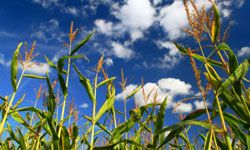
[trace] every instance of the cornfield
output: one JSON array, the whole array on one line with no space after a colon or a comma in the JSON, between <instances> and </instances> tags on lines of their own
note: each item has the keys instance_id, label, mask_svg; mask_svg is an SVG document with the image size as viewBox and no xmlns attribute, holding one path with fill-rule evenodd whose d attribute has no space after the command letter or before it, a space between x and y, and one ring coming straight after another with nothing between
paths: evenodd
<instances>
[{"instance_id":1,"label":"cornfield","mask_svg":"<svg viewBox=\"0 0 250 150\"><path fill-rule=\"evenodd\" d=\"M75 65L73 60L80 59L87 59L87 56L81 54L81 48L94 36L94 32L91 33L84 39L75 45L75 39L79 29L75 30L72 23L70 27L68 47L68 54L58 59L57 64L55 64L45 55L45 59L50 67L57 73L57 79L53 82L48 73L44 76L26 73L26 69L32 66L31 62L38 55L34 54L36 42L33 43L30 50L26 50L23 55L20 50L25 46L21 41L18 45L12 57L11 68L11 80L13 92L8 96L1 96L1 113L0 134L1 138L0 145L2 150L13 150L17 149L28 150L71 150L85 149L96 150L114 149L121 150L140 150L187 149L191 150L198 149L215 149L217 150L250 149L250 94L249 81L247 77L250 61L249 59L239 62L236 55L230 47L225 41L226 34L222 35L221 22L220 14L215 3L210 1L213 6L210 11L203 7L199 10L193 1L183 0L189 24L189 28L182 31L193 37L195 41L196 49L174 42L180 53L189 58L193 73L205 107L204 109L196 110L182 117L179 122L169 126L165 126L164 121L166 118L165 114L168 98L166 97L163 103L159 103L155 100L149 104L129 110L129 116L127 116L126 101L132 98L141 88L143 92L143 83L126 97L124 97L124 112L118 111L114 104L116 97L116 87L114 83L117 82L116 77L109 77L107 72L102 68L105 56L101 56L95 67L95 79L90 79L80 72L79 67ZM76 72L79 81L92 104L92 116L80 115L86 120L84 124L78 124L78 114L71 106L68 114L66 111L66 107L68 100L68 87L71 86L69 79L72 72ZM36 102L34 106L19 107L25 102L25 92L23 97L17 100L16 95L24 78L30 78L30 80L41 80L47 87L41 86L36 94L35 102L42 98L44 99L45 107L39 107ZM106 99L98 110L97 103L99 104L97 88L106 88ZM126 79L122 70L122 81L120 81L121 88L124 90L126 86ZM194 127L199 128L199 132L196 133L195 137L191 136L190 131ZM211 107L207 106L207 96L213 99ZM60 85L60 91L58 95L55 89L56 84ZM19 73L18 65L22 65L22 71ZM15 123L10 124L9 120L14 120ZM60 97L62 97L62 104L59 104ZM187 7L190 2L192 9ZM153 96L156 100L157 93ZM145 98L150 97L144 94ZM125 120L122 122L117 120Z\"/></svg>"}]
</instances>

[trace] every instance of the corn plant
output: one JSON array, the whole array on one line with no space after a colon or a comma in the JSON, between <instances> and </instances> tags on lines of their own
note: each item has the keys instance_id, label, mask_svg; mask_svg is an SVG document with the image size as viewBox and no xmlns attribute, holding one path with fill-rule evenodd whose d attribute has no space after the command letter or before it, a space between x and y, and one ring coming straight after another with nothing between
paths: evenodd
<instances>
[{"instance_id":1,"label":"corn plant","mask_svg":"<svg viewBox=\"0 0 250 150\"><path fill-rule=\"evenodd\" d=\"M105 56L102 55L94 68L95 75L93 80L85 76L80 70L82 66L78 66L73 63L72 59L88 59L80 53L80 49L89 41L94 34L94 31L88 35L81 41L75 45L75 40L78 30L73 31L73 22L70 27L68 49L68 54L58 59L57 64L55 64L45 55L45 59L50 67L57 73L57 78L53 83L49 73L43 76L26 73L27 68L32 66L32 61L37 55L33 54L35 47L35 41L28 52L26 44L25 47L24 57L21 56L23 43L19 44L14 52L11 65L11 80L13 92L10 97L6 96L1 96L2 103L0 107L2 114L0 126L0 147L4 150L14 149L29 150L45 150L49 149L58 150L80 149L101 150L107 149L126 150L145 150L182 149L190 149L188 150L200 149L198 142L205 150L216 149L230 150L235 149L250 149L250 98L249 81L247 78L250 60L246 59L240 62L234 52L225 41L225 37L221 33L221 27L220 14L216 5L213 1L209 0L212 6L211 11L207 10L204 5L200 10L193 0L183 0L187 17L190 27L184 30L185 33L191 35L195 41L193 45L197 44L197 48L193 48L174 42L175 45L181 53L189 59L199 91L205 107L180 117L180 121L169 126L165 125L168 97L161 103L157 101L157 91L153 91L146 95L144 91L144 82L128 95L123 97L124 105L124 112L120 112L115 105L117 87L116 86L116 77L109 77L107 72L103 67ZM92 104L92 111L91 115L81 114L80 117L86 122L82 123L78 122L78 111L73 112L73 102L70 113L65 112L69 97L70 75L73 71L78 75L79 83ZM20 107L20 104L25 102L26 98L25 93L14 105L14 100L17 99L16 95L23 78L28 78L31 80L41 80L43 85L43 89L40 87L35 98L35 102L34 106ZM146 101L151 103L127 111L126 101L131 98L141 89ZM105 93L104 101L100 108L96 107L102 102L98 98L100 88L106 88ZM120 85L122 90L125 90L127 81L122 70L122 75ZM197 132L197 137L190 137L193 126L198 126L200 132ZM44 108L37 106L37 101L42 97L44 101ZM56 84L59 80L60 90L56 95ZM212 106L207 106L208 100L212 98ZM15 121L17 125L9 124L11 119ZM19 65L21 65L21 74L18 69ZM74 121L70 121L73 113ZM60 97L62 97L62 104L60 104Z\"/></svg>"}]
</instances>

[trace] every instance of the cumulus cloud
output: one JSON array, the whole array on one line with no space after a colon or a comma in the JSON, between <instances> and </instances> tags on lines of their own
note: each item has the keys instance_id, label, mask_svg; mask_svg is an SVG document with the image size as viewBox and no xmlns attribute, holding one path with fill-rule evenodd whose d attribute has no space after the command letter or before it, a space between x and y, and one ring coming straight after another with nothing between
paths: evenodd
<instances>
[{"instance_id":1,"label":"cumulus cloud","mask_svg":"<svg viewBox=\"0 0 250 150\"><path fill-rule=\"evenodd\" d=\"M143 88L140 89L134 96L135 103L137 106L141 106L152 103L156 102L159 103L163 102L166 97L167 97L168 107L173 107L177 104L173 101L176 96L182 96L192 94L191 85L182 81L178 79L170 78L162 78L156 83L146 83ZM117 100L121 99L131 93L137 86L138 85L131 84L126 87L124 91L117 95ZM178 89L177 86L181 86ZM170 85L165 85L168 84Z\"/></svg>"},{"instance_id":2,"label":"cumulus cloud","mask_svg":"<svg viewBox=\"0 0 250 150\"><path fill-rule=\"evenodd\" d=\"M159 87L164 90L168 92L172 95L186 95L190 94L192 86L190 84L186 83L185 82L178 79L172 78L162 78L164 79L160 79L158 82Z\"/></svg>"},{"instance_id":3,"label":"cumulus cloud","mask_svg":"<svg viewBox=\"0 0 250 150\"><path fill-rule=\"evenodd\" d=\"M250 54L250 47L243 47L238 51L237 55L240 57L249 56Z\"/></svg>"},{"instance_id":4,"label":"cumulus cloud","mask_svg":"<svg viewBox=\"0 0 250 150\"><path fill-rule=\"evenodd\" d=\"M31 63L30 67L26 67L26 71L33 74L44 75L48 72L50 72L50 69L48 64L46 63L31 62L30 65ZM19 68L22 69L21 64Z\"/></svg>"},{"instance_id":5,"label":"cumulus cloud","mask_svg":"<svg viewBox=\"0 0 250 150\"><path fill-rule=\"evenodd\" d=\"M112 42L111 44L113 55L114 55L119 58L128 59L132 58L134 54L134 51L133 50L128 48L117 42Z\"/></svg>"},{"instance_id":6,"label":"cumulus cloud","mask_svg":"<svg viewBox=\"0 0 250 150\"><path fill-rule=\"evenodd\" d=\"M163 28L168 35L168 37L170 40L174 40L180 38L184 36L184 34L182 30L188 27L188 23L184 6L182 1L178 0L177 0L172 3L173 4L167 5L161 8L158 18L159 23ZM210 9L211 5L207 0L196 0L196 3L198 7L201 7L204 3L208 9L209 7Z\"/></svg>"},{"instance_id":7,"label":"cumulus cloud","mask_svg":"<svg viewBox=\"0 0 250 150\"><path fill-rule=\"evenodd\" d=\"M108 58L104 60L105 65L108 67L112 66L114 63L112 59L110 58Z\"/></svg>"},{"instance_id":8,"label":"cumulus cloud","mask_svg":"<svg viewBox=\"0 0 250 150\"><path fill-rule=\"evenodd\" d=\"M88 108L90 106L86 103L82 103L84 104L80 105L80 108Z\"/></svg>"},{"instance_id":9,"label":"cumulus cloud","mask_svg":"<svg viewBox=\"0 0 250 150\"><path fill-rule=\"evenodd\" d=\"M198 109L205 109L205 106L203 101L195 101L194 104L197 110ZM208 102L206 102L206 106L209 106L211 104Z\"/></svg>"},{"instance_id":10,"label":"cumulus cloud","mask_svg":"<svg viewBox=\"0 0 250 150\"><path fill-rule=\"evenodd\" d=\"M117 8L113 13L116 18L119 19L121 28L126 28L126 29L129 33L132 40L133 41L143 37L143 32L147 29L154 23L156 10L155 9L151 4L152 3L148 0L127 0L125 4L120 7L118 6Z\"/></svg>"},{"instance_id":11,"label":"cumulus cloud","mask_svg":"<svg viewBox=\"0 0 250 150\"><path fill-rule=\"evenodd\" d=\"M131 84L129 85L126 87L125 86L125 90L117 95L116 96L117 101L118 100L122 100L126 97L128 96L136 89L137 85Z\"/></svg>"},{"instance_id":12,"label":"cumulus cloud","mask_svg":"<svg viewBox=\"0 0 250 150\"><path fill-rule=\"evenodd\" d=\"M96 21L95 19L95 24L97 28L97 32L98 30L99 32L104 34L107 35L111 35L113 32L113 23L111 22L106 22L105 20L101 19L97 19Z\"/></svg>"},{"instance_id":13,"label":"cumulus cloud","mask_svg":"<svg viewBox=\"0 0 250 150\"><path fill-rule=\"evenodd\" d=\"M178 103L176 107L175 108L174 112L177 113L182 114L183 113L187 113L191 112L193 107L191 103Z\"/></svg>"}]
</instances>

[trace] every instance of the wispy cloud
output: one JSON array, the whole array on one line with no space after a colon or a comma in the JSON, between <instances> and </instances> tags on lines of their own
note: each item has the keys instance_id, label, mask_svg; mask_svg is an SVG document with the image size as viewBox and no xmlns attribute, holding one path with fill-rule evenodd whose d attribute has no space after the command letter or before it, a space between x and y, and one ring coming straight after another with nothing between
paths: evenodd
<instances>
[{"instance_id":1,"label":"wispy cloud","mask_svg":"<svg viewBox=\"0 0 250 150\"><path fill-rule=\"evenodd\" d=\"M4 55L5 54L0 53L0 64L4 66L9 67L11 63L11 61L6 59Z\"/></svg>"},{"instance_id":2,"label":"wispy cloud","mask_svg":"<svg viewBox=\"0 0 250 150\"><path fill-rule=\"evenodd\" d=\"M238 51L237 55L240 57L246 57L250 55L250 47L245 46L247 47L243 47Z\"/></svg>"},{"instance_id":3,"label":"wispy cloud","mask_svg":"<svg viewBox=\"0 0 250 150\"><path fill-rule=\"evenodd\" d=\"M45 8L48 8L52 6L58 6L59 4L59 0L32 0L33 2L40 5Z\"/></svg>"},{"instance_id":4,"label":"wispy cloud","mask_svg":"<svg viewBox=\"0 0 250 150\"><path fill-rule=\"evenodd\" d=\"M84 104L80 105L80 108L84 108L84 109L89 107L90 106L86 103L82 103Z\"/></svg>"},{"instance_id":5,"label":"wispy cloud","mask_svg":"<svg viewBox=\"0 0 250 150\"><path fill-rule=\"evenodd\" d=\"M0 31L0 38L18 38L19 36L17 34L5 31Z\"/></svg>"},{"instance_id":6,"label":"wispy cloud","mask_svg":"<svg viewBox=\"0 0 250 150\"><path fill-rule=\"evenodd\" d=\"M32 39L33 38L38 38L36 39L41 40L46 43L49 41L54 40L55 40L61 43L62 43L65 37L66 37L66 33L65 33L60 29L59 25L60 25L58 20L56 19L50 19L49 21L45 23L41 23L36 31L31 34Z\"/></svg>"}]
</instances>

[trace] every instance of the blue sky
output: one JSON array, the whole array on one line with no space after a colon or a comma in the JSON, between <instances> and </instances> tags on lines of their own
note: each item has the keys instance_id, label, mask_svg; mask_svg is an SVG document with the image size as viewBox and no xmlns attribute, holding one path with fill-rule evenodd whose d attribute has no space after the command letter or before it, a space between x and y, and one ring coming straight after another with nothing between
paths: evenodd
<instances>
[{"instance_id":1,"label":"blue sky","mask_svg":"<svg viewBox=\"0 0 250 150\"><path fill-rule=\"evenodd\" d=\"M195 42L181 31L188 26L182 1L178 0L173 1L167 0L126 0L122 1L114 0L84 0L74 1L52 0L13 0L11 1L0 1L0 67L1 71L0 78L0 95L10 95L12 91L10 81L10 69L9 64L12 55L18 43L22 41L27 41L30 46L35 39L37 42L36 52L40 54L34 61L41 64L30 70L30 72L42 75L49 70L51 79L55 79L57 77L54 71L45 64L44 54L55 62L60 57L67 54L67 49L63 47L63 43L68 41L67 34L69 30L70 22L73 21L75 26L80 29L76 42L82 39L91 31L96 30L94 37L79 52L86 55L90 60L89 62L83 60L74 62L78 65L83 74L91 78L95 77L92 69L98 60L102 53L105 55L105 61L104 68L108 70L109 76L118 76L116 82L118 99L129 93L134 88L141 83L141 78L144 77L145 87L148 92L153 89L159 92L159 96L158 100L161 101L165 96L169 96L169 101L168 114L172 114L172 109L179 100L184 97L190 97L198 93L192 71L187 57L182 57L172 43L174 40L185 45L195 46ZM227 42L238 55L240 59L249 56L250 52L250 32L249 28L250 20L249 18L250 2L245 0L223 0L218 3L222 18L222 25L224 30L231 21L233 25ZM71 72L69 88L69 102L74 98L75 103L80 112L88 115L91 111L91 105L83 89L79 84L77 75L72 68ZM28 95L22 105L33 105L34 101L34 88L38 88L41 83L45 86L44 82L28 79L24 79L19 90L19 98L24 92ZM170 117L175 120L178 113L186 113L201 107L200 99L185 103L176 109L177 113ZM123 68L125 75L128 79L127 83L128 87L126 91L122 93L119 86L121 68ZM138 105L144 105L140 92L132 99L128 101L128 109L134 108L134 99ZM99 97L99 106L103 103L105 94L101 88ZM123 110L123 102L117 99L116 105L119 110ZM205 0L200 0L196 3L201 6ZM205 1L207 7L211 7ZM43 104L42 100L38 103Z\"/></svg>"}]
</instances>

